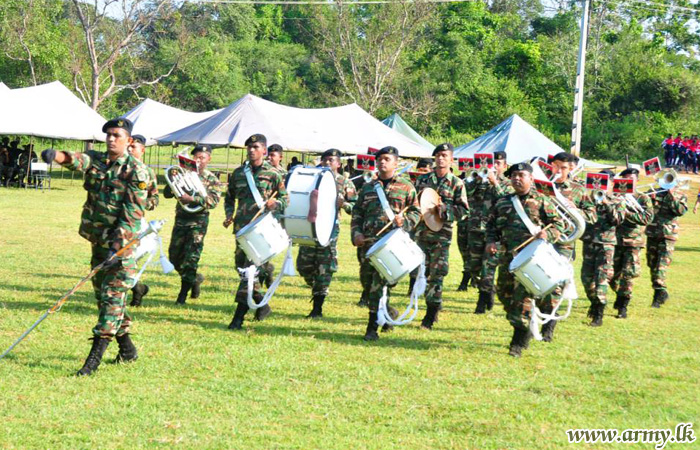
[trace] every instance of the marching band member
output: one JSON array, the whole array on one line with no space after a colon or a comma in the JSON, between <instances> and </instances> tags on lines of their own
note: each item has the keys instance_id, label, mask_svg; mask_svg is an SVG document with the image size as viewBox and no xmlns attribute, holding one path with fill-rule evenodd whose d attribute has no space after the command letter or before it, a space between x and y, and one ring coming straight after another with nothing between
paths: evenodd
<instances>
[{"instance_id":1,"label":"marching band member","mask_svg":"<svg viewBox=\"0 0 700 450\"><path fill-rule=\"evenodd\" d=\"M197 164L199 177L206 190L206 198L198 194L193 195L185 194L179 198L176 207L176 216L168 251L168 256L181 278L181 286L176 303L181 305L185 303L189 294L191 299L195 299L199 297L204 277L201 273L197 273L209 222L209 211L217 206L220 200L222 187L218 177L206 169L211 157L212 146L201 144L195 146L191 153ZM169 185L164 188L163 194L165 198L174 198L174 193ZM189 212L183 208L183 204L192 207L202 207L199 212Z\"/></svg>"},{"instance_id":2,"label":"marching band member","mask_svg":"<svg viewBox=\"0 0 700 450\"><path fill-rule=\"evenodd\" d=\"M48 165L54 161L68 169L84 173L84 187L88 195L83 208L79 233L82 237L90 241L92 250L91 267L95 267L112 257L138 235L147 200L147 189L150 177L145 165L128 153L127 149L131 142L132 123L126 118L107 121L101 130L106 133L107 152L87 151L83 153L66 152L47 149L42 152L42 158ZM136 264L130 247L118 258L113 259L91 279L99 310L98 324L92 330L92 347L83 367L77 372L77 376L90 375L98 369L105 351L112 339L116 337L119 347L117 362L128 362L136 360L138 355L129 333L132 320L126 309L126 296L136 274Z\"/></svg>"},{"instance_id":3,"label":"marching band member","mask_svg":"<svg viewBox=\"0 0 700 450\"><path fill-rule=\"evenodd\" d=\"M267 160L273 168L279 172L282 177L285 177L287 174L287 170L283 166L281 162L283 157L283 149L281 145L277 144L271 144L267 149Z\"/></svg>"},{"instance_id":4,"label":"marching band member","mask_svg":"<svg viewBox=\"0 0 700 450\"><path fill-rule=\"evenodd\" d=\"M153 169L146 165L150 180L148 181L147 194L146 211L152 211L159 205L159 198L157 184L157 179ZM132 143L129 147L129 151L131 155L142 162L145 151L146 138L141 135L132 135ZM149 286L138 281L132 289L132 300L129 305L137 307L141 305L143 297L149 292Z\"/></svg>"},{"instance_id":5,"label":"marching band member","mask_svg":"<svg viewBox=\"0 0 700 450\"><path fill-rule=\"evenodd\" d=\"M449 171L453 161L453 144L445 143L437 146L432 153L435 160L434 169L429 173L419 176L416 182L416 191L420 193L426 188L433 188L440 197L440 204L436 206L439 217L443 220L443 227L438 231L432 231L422 220L417 226L415 232L418 244L425 254L425 260L427 287L425 295L427 308L426 314L422 321L421 326L426 329L432 329L434 323L442 302L443 281L449 270L449 248L452 241L452 221L463 216L469 211L466 190L462 181Z\"/></svg>"},{"instance_id":6,"label":"marching band member","mask_svg":"<svg viewBox=\"0 0 700 450\"><path fill-rule=\"evenodd\" d=\"M486 239L485 251L494 256L498 251L497 243L503 244L504 255L500 262L497 284L497 292L507 314L507 318L515 330L510 343L509 354L515 357L521 356L522 351L528 347L531 336L529 329L534 300L529 292L515 278L509 270L509 266L514 257L513 250L533 236L554 243L558 240L564 229L563 221L548 198L534 190L533 167L525 161L511 166L504 174L510 178L514 192L499 198L489 214L485 233ZM545 229L550 223L554 226ZM517 211L521 207L521 212Z\"/></svg>"},{"instance_id":7,"label":"marching band member","mask_svg":"<svg viewBox=\"0 0 700 450\"><path fill-rule=\"evenodd\" d=\"M583 244L583 257L581 273L581 281L591 305L588 311L588 317L592 319L590 326L597 327L602 325L607 299L607 290L609 282L613 275L613 262L616 240L616 228L625 220L626 208L625 204L620 196L607 193L604 198L596 207L597 220L593 226L588 226L582 238ZM609 174L611 180L614 175L610 170L604 170L599 173Z\"/></svg>"},{"instance_id":8,"label":"marching band member","mask_svg":"<svg viewBox=\"0 0 700 450\"><path fill-rule=\"evenodd\" d=\"M513 193L509 181L504 174L507 168L507 156L505 151L496 151L494 154L494 166L492 171L489 171L486 188L483 194L481 205L475 205L475 209L480 209L481 213L483 228L485 228L489 213L499 198L509 193ZM499 245L499 251L494 254L484 251L481 264L481 270L478 282L479 296L474 314L483 314L488 310L493 309L495 288L494 283L495 274L502 252Z\"/></svg>"},{"instance_id":9,"label":"marching band member","mask_svg":"<svg viewBox=\"0 0 700 450\"><path fill-rule=\"evenodd\" d=\"M634 279L639 277L641 269L640 254L641 249L644 245L644 234L646 226L653 220L654 210L651 198L644 193L631 194L641 207L640 209L628 206L624 222L618 226L616 232L617 242L614 252L614 274L610 283L611 288L618 294L613 307L618 310L617 318L623 319L627 317L627 311L632 295ZM633 168L627 168L620 173L619 178L630 178L637 180L639 171Z\"/></svg>"},{"instance_id":10,"label":"marching band member","mask_svg":"<svg viewBox=\"0 0 700 450\"><path fill-rule=\"evenodd\" d=\"M337 270L337 243L339 232L340 214L343 210L348 214L352 214L352 210L357 197L354 184L347 178L337 172L341 165L341 152L336 149L329 149L322 154L321 165L331 169L335 179L338 195L336 204L338 213L332 233L330 242L326 247L306 246L300 246L296 264L298 272L312 289L313 309L307 317L312 318L321 318L323 305L328 293L332 277Z\"/></svg>"},{"instance_id":11,"label":"marching band member","mask_svg":"<svg viewBox=\"0 0 700 450\"><path fill-rule=\"evenodd\" d=\"M673 252L680 228L677 219L688 211L687 196L676 188L651 195L654 208L654 217L652 221L647 227L646 231L647 241L647 264L650 270L652 285L654 292L652 307L659 308L669 298L666 283L666 272L672 261Z\"/></svg>"},{"instance_id":12,"label":"marching band member","mask_svg":"<svg viewBox=\"0 0 700 450\"><path fill-rule=\"evenodd\" d=\"M376 235L389 221L383 206L383 201L380 196L385 196L389 207L395 215L393 224L406 230L412 230L420 219L420 212L416 192L410 181L395 174L398 162L399 153L396 148L389 146L381 149L375 154L377 163L378 177L363 186L359 193L358 199L352 211L351 234L353 245L360 248L361 266L361 276L365 276L369 281L368 299L369 303L369 319L364 340L369 341L376 341L379 337L377 333L378 327L377 323L379 302L386 282L378 272L374 269L366 255L367 251L381 236ZM406 207L406 214L398 214ZM384 235L391 230L387 229Z\"/></svg>"},{"instance_id":13,"label":"marching band member","mask_svg":"<svg viewBox=\"0 0 700 450\"><path fill-rule=\"evenodd\" d=\"M245 141L247 152L247 162L243 166L236 168L231 176L225 198L225 206L226 218L223 226L227 227L234 223L234 234L248 224L259 211L255 198L261 197L266 210L273 211L282 211L287 206L288 198L283 178L264 158L267 150L266 137L261 134L254 134ZM241 330L244 318L249 308L247 302L247 280L241 277L235 299L237 307L228 329ZM237 268L244 268L253 264L237 244L235 252L235 263ZM263 320L272 312L268 304L256 310L255 315L255 320ZM253 297L256 302L263 300L260 284L256 279ZM239 207L236 210L236 201ZM264 271L264 266L259 269Z\"/></svg>"}]
</instances>

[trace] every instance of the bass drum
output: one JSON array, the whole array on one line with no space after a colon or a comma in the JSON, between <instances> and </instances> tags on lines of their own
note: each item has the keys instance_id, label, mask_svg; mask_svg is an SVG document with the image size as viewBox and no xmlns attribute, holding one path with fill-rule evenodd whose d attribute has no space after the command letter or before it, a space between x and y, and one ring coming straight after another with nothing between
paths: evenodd
<instances>
[{"instance_id":1,"label":"bass drum","mask_svg":"<svg viewBox=\"0 0 700 450\"><path fill-rule=\"evenodd\" d=\"M418 245L410 238L409 234L400 228L396 228L387 234L370 247L366 255L370 262L389 284L395 284L403 277L419 266L424 259L424 254Z\"/></svg>"},{"instance_id":2,"label":"bass drum","mask_svg":"<svg viewBox=\"0 0 700 450\"><path fill-rule=\"evenodd\" d=\"M287 190L289 197L289 202L284 212L284 227L293 242L300 245L325 247L329 244L337 216L336 202L337 196L337 189L333 173L329 168L312 168L296 166L287 179Z\"/></svg>"},{"instance_id":3,"label":"bass drum","mask_svg":"<svg viewBox=\"0 0 700 450\"><path fill-rule=\"evenodd\" d=\"M516 255L510 264L509 270L522 285L535 297L542 298L550 293L569 279L570 274L569 261L558 253L552 244L539 238L528 245Z\"/></svg>"}]
</instances>

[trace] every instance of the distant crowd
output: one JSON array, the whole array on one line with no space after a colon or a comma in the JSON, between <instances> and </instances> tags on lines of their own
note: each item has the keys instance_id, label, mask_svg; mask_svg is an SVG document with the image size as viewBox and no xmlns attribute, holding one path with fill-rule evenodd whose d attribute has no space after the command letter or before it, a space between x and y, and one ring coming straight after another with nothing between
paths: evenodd
<instances>
[{"instance_id":1,"label":"distant crowd","mask_svg":"<svg viewBox=\"0 0 700 450\"><path fill-rule=\"evenodd\" d=\"M37 161L37 154L35 153L33 144L25 144L20 149L20 140L10 141L8 137L3 137L0 143L0 185L7 188L11 185L22 187L25 179L29 170L29 165L31 161Z\"/></svg>"},{"instance_id":2,"label":"distant crowd","mask_svg":"<svg viewBox=\"0 0 700 450\"><path fill-rule=\"evenodd\" d=\"M679 171L683 171L690 173L698 174L698 170L700 165L700 140L697 135L688 136L688 135L683 136L682 133L678 133L675 139L672 134L669 134L662 144L666 166L670 168L674 168Z\"/></svg>"}]
</instances>

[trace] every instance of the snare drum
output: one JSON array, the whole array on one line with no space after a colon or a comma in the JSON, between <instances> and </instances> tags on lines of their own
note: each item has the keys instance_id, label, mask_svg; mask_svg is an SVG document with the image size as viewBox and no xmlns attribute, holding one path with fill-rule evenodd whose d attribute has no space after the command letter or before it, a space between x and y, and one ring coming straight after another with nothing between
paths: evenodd
<instances>
[{"instance_id":1,"label":"snare drum","mask_svg":"<svg viewBox=\"0 0 700 450\"><path fill-rule=\"evenodd\" d=\"M570 262L556 251L553 245L546 241L538 239L528 245L516 255L510 264L509 270L522 285L533 295L540 298L546 296L569 278L569 268Z\"/></svg>"},{"instance_id":2,"label":"snare drum","mask_svg":"<svg viewBox=\"0 0 700 450\"><path fill-rule=\"evenodd\" d=\"M404 276L412 271L421 264L424 258L424 254L418 245L410 238L409 234L400 228L396 228L390 232L381 239L371 246L366 255L370 262L389 284L395 284Z\"/></svg>"},{"instance_id":3,"label":"snare drum","mask_svg":"<svg viewBox=\"0 0 700 450\"><path fill-rule=\"evenodd\" d=\"M287 181L287 190L289 197L289 202L284 212L284 227L294 243L301 245L325 247L329 244L337 216L336 204L337 190L333 172L327 168L313 168L297 166L291 173Z\"/></svg>"},{"instance_id":4,"label":"snare drum","mask_svg":"<svg viewBox=\"0 0 700 450\"><path fill-rule=\"evenodd\" d=\"M256 266L260 266L279 254L286 250L289 244L289 238L279 221L269 212L264 214L238 231L236 234L236 239L239 245L246 255Z\"/></svg>"}]
</instances>

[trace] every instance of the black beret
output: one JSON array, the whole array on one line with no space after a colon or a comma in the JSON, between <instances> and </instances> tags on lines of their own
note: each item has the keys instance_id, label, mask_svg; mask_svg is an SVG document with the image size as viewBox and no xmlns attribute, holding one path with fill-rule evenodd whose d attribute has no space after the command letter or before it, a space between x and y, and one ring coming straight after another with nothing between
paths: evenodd
<instances>
[{"instance_id":1,"label":"black beret","mask_svg":"<svg viewBox=\"0 0 700 450\"><path fill-rule=\"evenodd\" d=\"M432 166L433 162L434 161L430 158L421 158L418 160L417 167L415 167L419 169L421 168L428 167Z\"/></svg>"},{"instance_id":2,"label":"black beret","mask_svg":"<svg viewBox=\"0 0 700 450\"><path fill-rule=\"evenodd\" d=\"M507 171L503 174L507 177L510 177L513 172L520 171L526 171L532 173L533 173L533 169L531 165L529 163L525 162L520 162L509 167Z\"/></svg>"},{"instance_id":3,"label":"black beret","mask_svg":"<svg viewBox=\"0 0 700 450\"><path fill-rule=\"evenodd\" d=\"M193 155L199 152L206 152L210 154L212 153L212 149L210 145L206 144L199 144L195 146L191 152L192 156Z\"/></svg>"},{"instance_id":4,"label":"black beret","mask_svg":"<svg viewBox=\"0 0 700 450\"><path fill-rule=\"evenodd\" d=\"M506 160L506 158L507 156L505 151L497 151L495 152L494 153L494 160Z\"/></svg>"},{"instance_id":5,"label":"black beret","mask_svg":"<svg viewBox=\"0 0 700 450\"><path fill-rule=\"evenodd\" d=\"M268 154L272 152L278 152L282 153L283 151L283 149L281 145L277 144L271 144L267 149Z\"/></svg>"},{"instance_id":6,"label":"black beret","mask_svg":"<svg viewBox=\"0 0 700 450\"><path fill-rule=\"evenodd\" d=\"M625 177L629 175L639 175L640 171L638 169L634 168L627 168L621 172L619 176L621 177Z\"/></svg>"},{"instance_id":7,"label":"black beret","mask_svg":"<svg viewBox=\"0 0 700 450\"><path fill-rule=\"evenodd\" d=\"M139 143L145 146L146 142L146 138L142 135L138 134L132 136L132 140L137 143Z\"/></svg>"},{"instance_id":8,"label":"black beret","mask_svg":"<svg viewBox=\"0 0 700 450\"><path fill-rule=\"evenodd\" d=\"M395 156L398 157L399 155L398 149L392 146L386 146L388 147L384 147L375 153L375 157L378 158L383 155L386 154L390 154Z\"/></svg>"},{"instance_id":9,"label":"black beret","mask_svg":"<svg viewBox=\"0 0 700 450\"><path fill-rule=\"evenodd\" d=\"M614 172L612 170L608 169L604 169L599 172L601 174L605 174L612 178L613 176L614 178Z\"/></svg>"},{"instance_id":10,"label":"black beret","mask_svg":"<svg viewBox=\"0 0 700 450\"><path fill-rule=\"evenodd\" d=\"M444 143L435 147L434 151L433 149L432 156L434 157L438 152L443 151L448 151L453 152L454 148L452 144L448 143Z\"/></svg>"},{"instance_id":11,"label":"black beret","mask_svg":"<svg viewBox=\"0 0 700 450\"><path fill-rule=\"evenodd\" d=\"M573 155L572 155L566 152L560 152L553 156L552 161L570 162L574 162Z\"/></svg>"},{"instance_id":12,"label":"black beret","mask_svg":"<svg viewBox=\"0 0 700 450\"><path fill-rule=\"evenodd\" d=\"M266 137L262 134L253 134L246 140L244 145L246 146L246 147L258 142L264 144L262 145L267 145L267 141Z\"/></svg>"},{"instance_id":13,"label":"black beret","mask_svg":"<svg viewBox=\"0 0 700 450\"><path fill-rule=\"evenodd\" d=\"M123 118L116 118L108 121L102 126L102 131L105 132L110 128L121 128L127 131L130 135L133 128L133 123L129 119Z\"/></svg>"},{"instance_id":14,"label":"black beret","mask_svg":"<svg viewBox=\"0 0 700 450\"><path fill-rule=\"evenodd\" d=\"M341 151L337 149L332 148L327 150L321 155L321 159L328 157L342 157L342 153Z\"/></svg>"}]
</instances>

